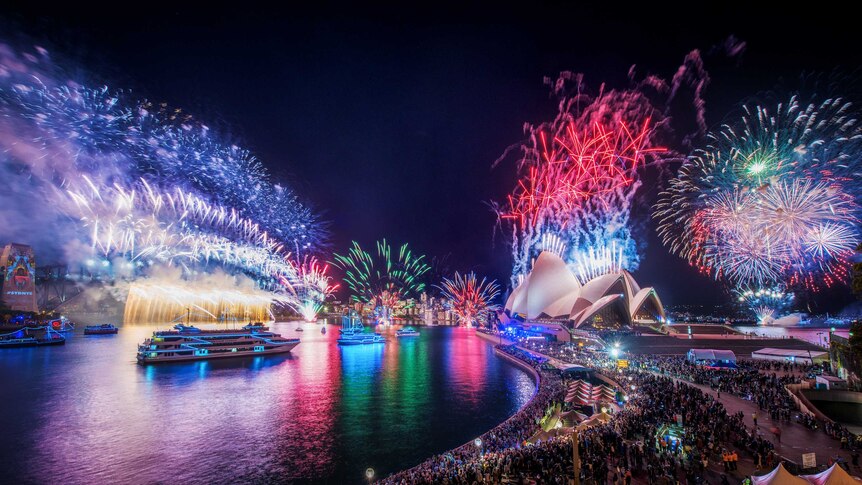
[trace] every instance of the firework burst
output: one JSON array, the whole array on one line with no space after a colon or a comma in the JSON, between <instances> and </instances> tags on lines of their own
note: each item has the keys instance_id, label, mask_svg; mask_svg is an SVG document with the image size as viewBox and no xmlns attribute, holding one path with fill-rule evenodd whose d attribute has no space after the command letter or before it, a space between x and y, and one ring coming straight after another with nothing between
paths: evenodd
<instances>
[{"instance_id":1,"label":"firework burst","mask_svg":"<svg viewBox=\"0 0 862 485\"><path fill-rule=\"evenodd\" d=\"M425 285L421 280L422 276L430 270L430 266L426 264L424 255L414 255L405 242L394 254L387 241L384 239L376 243L376 250L374 254L364 251L355 240L346 255L335 254L333 264L345 272L344 281L351 292L351 300L366 304L372 304L376 307L386 307L391 308L401 301L411 297L417 297L423 292Z\"/></svg>"},{"instance_id":2,"label":"firework burst","mask_svg":"<svg viewBox=\"0 0 862 485\"><path fill-rule=\"evenodd\" d=\"M735 290L738 303L753 313L757 318L759 325L769 324L777 316L784 312L791 307L794 301L794 295L778 287L773 288L743 289Z\"/></svg>"},{"instance_id":3,"label":"firework burst","mask_svg":"<svg viewBox=\"0 0 862 485\"><path fill-rule=\"evenodd\" d=\"M285 302L292 309L303 317L305 321L311 322L315 321L327 298L331 297L338 288L337 284L331 284L331 278L327 273L329 268L328 264L321 264L316 258L307 256L300 262L293 262L294 270L291 277L282 282L286 292Z\"/></svg>"},{"instance_id":4,"label":"firework burst","mask_svg":"<svg viewBox=\"0 0 862 485\"><path fill-rule=\"evenodd\" d=\"M510 229L513 258L512 285L528 271L532 260L543 247L547 246L549 237L555 237L554 249L562 251L561 255L578 273L591 274L598 268L589 261L595 261L597 254L613 254L613 265L635 269L639 261L637 246L632 238L629 218L632 201L641 185L639 172L647 162L664 150L653 143L655 125L651 118L658 115L648 100L638 91L608 91L594 98L585 95L579 77L575 97L562 94L568 77L562 76L555 85L555 90L561 97L559 113L553 121L537 126L527 126L528 140L520 146L521 157L518 164L521 179L504 203L495 206L500 222Z\"/></svg>"},{"instance_id":5,"label":"firework burst","mask_svg":"<svg viewBox=\"0 0 862 485\"><path fill-rule=\"evenodd\" d=\"M101 87L93 88L66 78L44 50L22 55L6 45L0 45L0 157L5 183L13 188L0 194L0 214L9 233L32 233L33 224L52 228L50 237L33 236L36 249L50 257L81 265L95 257L111 263L125 259L123 265L141 269L156 264L178 265L188 270L209 268L211 264L252 276L266 287L293 272L281 245L286 242L307 252L318 249L323 232L315 216L290 189L272 182L263 166L248 152L180 110L136 98L129 92ZM77 241L88 238L90 247L84 252Z\"/></svg>"},{"instance_id":6,"label":"firework burst","mask_svg":"<svg viewBox=\"0 0 862 485\"><path fill-rule=\"evenodd\" d=\"M659 223L659 233L667 246L702 271L728 281L732 287L800 287L815 291L820 284L828 286L847 278L849 266L848 259L859 240L858 227L858 141L862 135L851 115L852 107L838 98L818 104L801 105L796 97L787 103L779 105L773 112L761 106L744 107L742 119L736 125L725 125L709 136L710 145L683 164L678 175L660 195L654 214Z\"/></svg>"},{"instance_id":7,"label":"firework burst","mask_svg":"<svg viewBox=\"0 0 862 485\"><path fill-rule=\"evenodd\" d=\"M484 277L480 282L474 272L463 275L456 272L453 278L445 278L442 283L438 286L447 302L446 306L457 316L461 325L470 326L477 322L477 318L483 311L498 308L494 301L499 296L500 290L495 280L487 281Z\"/></svg>"}]
</instances>

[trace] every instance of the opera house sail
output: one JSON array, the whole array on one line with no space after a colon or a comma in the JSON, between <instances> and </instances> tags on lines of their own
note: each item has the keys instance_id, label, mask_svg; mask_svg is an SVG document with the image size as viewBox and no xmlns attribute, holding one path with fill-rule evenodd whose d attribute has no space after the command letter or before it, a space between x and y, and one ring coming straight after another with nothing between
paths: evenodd
<instances>
[{"instance_id":1,"label":"opera house sail","mask_svg":"<svg viewBox=\"0 0 862 485\"><path fill-rule=\"evenodd\" d=\"M665 315L662 304L655 290L650 287L641 288L629 272L624 270L599 276L582 285L560 257L553 253L545 251L537 257L530 272L506 300L505 317L529 323L554 324L570 329L585 327L598 328L618 328L640 323L652 323L664 321Z\"/></svg>"}]
</instances>

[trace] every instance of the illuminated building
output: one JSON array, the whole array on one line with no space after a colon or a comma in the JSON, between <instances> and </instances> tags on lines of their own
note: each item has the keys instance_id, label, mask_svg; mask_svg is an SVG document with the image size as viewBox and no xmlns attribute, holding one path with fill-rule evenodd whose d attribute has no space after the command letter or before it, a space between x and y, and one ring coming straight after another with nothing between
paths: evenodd
<instances>
[{"instance_id":1,"label":"illuminated building","mask_svg":"<svg viewBox=\"0 0 862 485\"><path fill-rule=\"evenodd\" d=\"M660 299L652 287L641 288L629 272L622 270L599 276L581 285L563 260L555 254L546 251L541 253L535 261L531 271L511 294L507 300L505 308L509 317L519 317L528 322L540 322L546 324L559 324L571 329L583 327L602 328L617 328L638 323L651 323L665 320L665 314Z\"/></svg>"},{"instance_id":2,"label":"illuminated building","mask_svg":"<svg viewBox=\"0 0 862 485\"><path fill-rule=\"evenodd\" d=\"M34 252L30 246L12 243L4 247L0 256L0 262L2 289L0 297L5 304L15 311L37 312L35 278L36 265Z\"/></svg>"}]
</instances>

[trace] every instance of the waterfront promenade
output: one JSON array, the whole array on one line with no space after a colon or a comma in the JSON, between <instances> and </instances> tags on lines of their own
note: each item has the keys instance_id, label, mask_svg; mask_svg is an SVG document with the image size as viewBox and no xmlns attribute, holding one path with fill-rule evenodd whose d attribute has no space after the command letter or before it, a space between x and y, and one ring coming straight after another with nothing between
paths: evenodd
<instances>
[{"instance_id":1,"label":"waterfront promenade","mask_svg":"<svg viewBox=\"0 0 862 485\"><path fill-rule=\"evenodd\" d=\"M828 435L821 429L812 430L793 419L787 420L773 419L769 409L763 409L751 400L740 397L726 391L722 392L708 385L697 383L668 369L662 369L659 363L657 371L655 366L649 371L656 375L668 376L675 382L698 389L723 405L728 415L739 415L745 428L751 434L771 443L777 456L799 466L802 461L802 455L806 453L816 453L817 466L830 465L837 460L848 464L852 463L852 455L850 449L842 449L840 441ZM721 462L711 463L704 477L711 483L721 483L721 475L726 474L731 483L753 474L762 474L771 470L761 458L762 466L758 469L755 463L755 456L750 454L740 455L740 460L736 471L725 472ZM534 354L548 358L552 362L562 367L573 364L594 365L597 362L581 360L576 357L569 357L559 351L546 353L532 345L527 347ZM764 372L781 377L800 377L798 372L786 372L778 370ZM634 357L636 362L640 359L649 361L649 356L642 351ZM851 469L851 473L859 474L862 469L856 467ZM665 360L674 360L671 356ZM757 417L756 426L753 420ZM794 417L800 412L796 411ZM655 360L660 362L661 358Z\"/></svg>"}]
</instances>

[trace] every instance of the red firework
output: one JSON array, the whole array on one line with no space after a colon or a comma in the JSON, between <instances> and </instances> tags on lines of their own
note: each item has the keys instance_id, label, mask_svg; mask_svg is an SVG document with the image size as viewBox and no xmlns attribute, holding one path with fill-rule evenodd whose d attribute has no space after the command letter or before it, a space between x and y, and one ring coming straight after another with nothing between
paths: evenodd
<instances>
[{"instance_id":1,"label":"red firework","mask_svg":"<svg viewBox=\"0 0 862 485\"><path fill-rule=\"evenodd\" d=\"M522 227L533 225L545 218L552 218L564 226L573 212L583 208L585 204L629 186L636 180L638 169L643 165L647 154L662 152L663 148L649 147L650 123L648 118L639 129L632 131L626 123L618 122L607 125L597 122L584 127L572 121L548 142L546 132L539 132L540 145L536 161L530 164L526 176L521 180L513 193L508 196L508 206L501 217L516 220Z\"/></svg>"}]
</instances>

